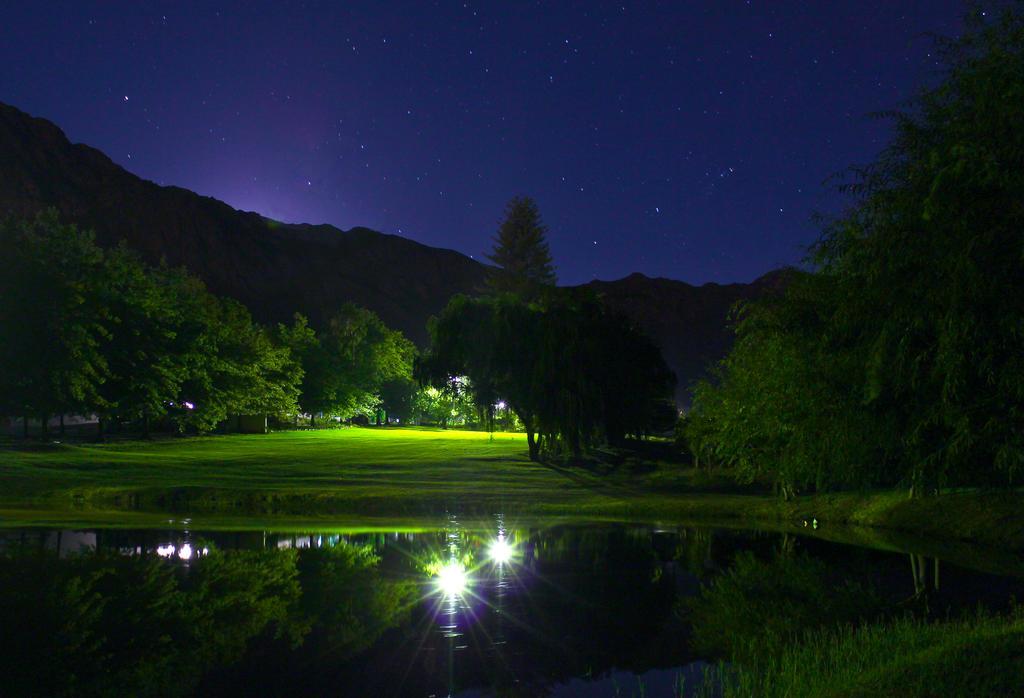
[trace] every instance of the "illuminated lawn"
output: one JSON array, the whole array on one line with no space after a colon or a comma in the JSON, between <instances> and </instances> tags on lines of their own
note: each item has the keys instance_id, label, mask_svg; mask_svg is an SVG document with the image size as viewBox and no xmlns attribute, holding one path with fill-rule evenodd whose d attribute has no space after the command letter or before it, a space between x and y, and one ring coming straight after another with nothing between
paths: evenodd
<instances>
[{"instance_id":1,"label":"illuminated lawn","mask_svg":"<svg viewBox=\"0 0 1024 698\"><path fill-rule=\"evenodd\" d=\"M410 495L418 499L460 492L493 494L496 483L519 491L552 484L549 471L529 464L522 434L488 434L476 432L356 428L331 430L278 432L265 435L238 435L89 444L49 445L0 451L3 467L0 503L52 500L53 496L105 497L122 492L218 489L240 493L299 494L307 495L332 494L358 500Z\"/></svg>"},{"instance_id":2,"label":"illuminated lawn","mask_svg":"<svg viewBox=\"0 0 1024 698\"><path fill-rule=\"evenodd\" d=\"M786 503L771 495L732 487L726 473L711 475L675 463L638 460L635 454L590 468L551 466L529 462L523 434L467 432L454 430L353 428L194 438L164 438L151 441L116 441L106 444L24 444L17 439L0 446L0 524L80 521L118 525L147 525L191 515L218 527L241 527L271 520L307 527L321 521L423 525L452 511L462 516L516 515L548 518L689 520L802 529L802 522L816 519L828 525L820 534L829 535L833 524L854 524L891 532L911 532L937 539L979 542L1006 550L1024 549L1024 494L970 492L912 501L901 491L806 496ZM860 544L892 546L891 536L864 531Z\"/></svg>"},{"instance_id":3,"label":"illuminated lawn","mask_svg":"<svg viewBox=\"0 0 1024 698\"><path fill-rule=\"evenodd\" d=\"M453 509L485 512L497 508L538 511L550 505L567 512L582 506L599 509L639 495L629 477L601 475L582 469L559 469L529 462L524 434L470 432L451 430L354 428L330 430L278 432L266 435L240 435L91 444L13 446L0 451L0 508L11 509L30 507L56 509L126 509L255 513L322 513L401 514L437 513Z\"/></svg>"}]
</instances>

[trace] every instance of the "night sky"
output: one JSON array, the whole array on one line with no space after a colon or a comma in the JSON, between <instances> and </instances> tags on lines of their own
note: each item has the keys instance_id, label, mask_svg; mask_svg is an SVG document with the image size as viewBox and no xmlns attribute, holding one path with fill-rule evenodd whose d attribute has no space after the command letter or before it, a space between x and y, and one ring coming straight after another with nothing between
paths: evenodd
<instances>
[{"instance_id":1,"label":"night sky","mask_svg":"<svg viewBox=\"0 0 1024 698\"><path fill-rule=\"evenodd\" d=\"M652 3L272 2L4 2L0 7L0 100L58 123L73 141L94 145L135 174L165 184L175 184L284 221L361 225L481 257L489 250L506 200L518 193L534 196L549 227L549 239L561 283L618 278L634 271L690 281L747 281L779 265L797 262L818 233L812 214L837 210L842 201L825 179L850 165L869 162L886 141L890 126L868 114L899 106L920 86L935 80L937 66L929 33L956 34L964 6L959 0L758 1Z\"/></svg>"}]
</instances>

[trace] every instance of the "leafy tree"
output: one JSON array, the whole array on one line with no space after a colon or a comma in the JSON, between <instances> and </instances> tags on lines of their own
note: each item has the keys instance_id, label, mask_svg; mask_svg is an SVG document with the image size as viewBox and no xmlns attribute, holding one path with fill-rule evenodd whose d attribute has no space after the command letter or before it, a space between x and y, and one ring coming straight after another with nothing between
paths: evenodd
<instances>
[{"instance_id":1,"label":"leafy tree","mask_svg":"<svg viewBox=\"0 0 1024 698\"><path fill-rule=\"evenodd\" d=\"M731 352L720 364L711 381L700 381L695 390L694 408L687 417L687 441L697 461L728 465L739 481L770 480L786 498L800 489L879 484L891 478L890 458L883 447L892 427L881 423L859 397L857 381L864 352L828 335L827 327L835 310L834 283L826 276L792 272L785 290L740 307L736 326L737 340Z\"/></svg>"},{"instance_id":2,"label":"leafy tree","mask_svg":"<svg viewBox=\"0 0 1024 698\"><path fill-rule=\"evenodd\" d=\"M964 37L944 46L949 67L943 83L920 96L912 113L896 115L897 134L890 148L858 181L861 201L855 210L829 228L814 253L823 273L836 278L841 310L832 323L838 336L864 346L863 400L899 430L901 473L916 493L947 484L1014 480L1024 464L1024 240L1024 46L1024 19L1018 7L986 24L979 14Z\"/></svg>"},{"instance_id":3,"label":"leafy tree","mask_svg":"<svg viewBox=\"0 0 1024 698\"><path fill-rule=\"evenodd\" d=\"M447 388L453 376L468 376L482 395L500 395L524 423L531 460L539 459L537 408L540 389L534 382L538 345L532 341L536 318L534 310L511 296L473 299L460 295L453 298L439 316L430 320L431 350L416 363L416 375L423 382L440 389Z\"/></svg>"},{"instance_id":4,"label":"leafy tree","mask_svg":"<svg viewBox=\"0 0 1024 698\"><path fill-rule=\"evenodd\" d=\"M693 446L739 468L742 477L765 471L780 484L859 485L904 483L914 495L957 484L1004 484L1018 481L1024 456L1024 205L1024 18L1017 7L990 21L976 15L962 38L942 44L948 67L940 85L921 94L909 112L895 114L894 140L874 165L858 171L849 189L857 199L849 212L828 225L812 253L813 273L799 279L783 297L748 307L737 326L737 345L722 365L717 382L700 386L687 433Z\"/></svg>"},{"instance_id":5,"label":"leafy tree","mask_svg":"<svg viewBox=\"0 0 1024 698\"><path fill-rule=\"evenodd\" d=\"M360 414L372 414L380 403L380 391L388 382L406 380L411 374L415 347L400 332L390 329L372 312L349 302L332 318L322 332L311 338L307 333L292 342L299 354L305 374L302 382L299 403L303 410L313 415L321 413L345 418Z\"/></svg>"},{"instance_id":6,"label":"leafy tree","mask_svg":"<svg viewBox=\"0 0 1024 698\"><path fill-rule=\"evenodd\" d=\"M50 415L90 409L100 403L99 388L105 378L107 367L99 348L104 332L101 322L104 311L99 305L95 288L102 271L103 253L95 244L91 233L60 223L56 211L50 209L30 221L7 220L0 223L0 309L0 391L3 410L12 415L40 417L44 429Z\"/></svg>"},{"instance_id":7,"label":"leafy tree","mask_svg":"<svg viewBox=\"0 0 1024 698\"><path fill-rule=\"evenodd\" d=\"M620 441L627 433L639 435L649 429L656 404L670 399L674 378L656 348L623 318L607 312L597 299L586 295L557 292L548 294L543 304L527 304L511 295L494 298L455 297L430 326L431 350L417 364L417 374L424 382L443 388L453 376L467 376L477 405L490 411L499 399L504 400L524 424L531 459L539 460L542 450L552 454L563 450L575 457L602 440Z\"/></svg>"},{"instance_id":8,"label":"leafy tree","mask_svg":"<svg viewBox=\"0 0 1024 698\"><path fill-rule=\"evenodd\" d=\"M148 433L150 420L169 413L180 426L206 432L229 415L294 411L302 370L286 343L253 322L247 308L236 302L215 297L184 270L150 269L123 246L104 252L94 244L92 234L61 223L52 210L27 223L10 220L0 224L0 246L9 251L0 261L0 381L0 408L5 414L38 416L44 423L49 415L69 412L96 413L105 418L140 420Z\"/></svg>"},{"instance_id":9,"label":"leafy tree","mask_svg":"<svg viewBox=\"0 0 1024 698\"><path fill-rule=\"evenodd\" d=\"M374 414L378 424L387 424L391 418L397 419L401 422L407 422L412 418L416 396L418 391L418 385L412 377L411 370L409 374L386 381L381 385L379 393L380 403Z\"/></svg>"},{"instance_id":10,"label":"leafy tree","mask_svg":"<svg viewBox=\"0 0 1024 698\"><path fill-rule=\"evenodd\" d=\"M145 268L136 255L122 246L105 252L99 292L104 310L102 324L105 330L101 349L109 373L100 389L100 399L97 406L101 416L141 420L147 434L151 419L165 414L172 401L177 399L181 385L187 376L185 354L177 343L179 328L183 321L182 309L176 301L173 284L166 269L151 271Z\"/></svg>"},{"instance_id":11,"label":"leafy tree","mask_svg":"<svg viewBox=\"0 0 1024 698\"><path fill-rule=\"evenodd\" d=\"M171 415L180 428L193 428L199 431L208 431L232 414L259 414L292 412L295 408L302 372L298 362L292 359L289 348L275 340L275 335L254 323L247 309L238 302L210 295L200 281L183 274L168 277L175 288L184 319L176 338L180 354L185 357L186 375Z\"/></svg>"},{"instance_id":12,"label":"leafy tree","mask_svg":"<svg viewBox=\"0 0 1024 698\"><path fill-rule=\"evenodd\" d=\"M469 380L463 376L450 379L439 388L429 385L421 387L415 393L412 406L412 414L419 423L429 423L445 428L452 426L462 426L472 423L477 412L476 397L472 392Z\"/></svg>"},{"instance_id":13,"label":"leafy tree","mask_svg":"<svg viewBox=\"0 0 1024 698\"><path fill-rule=\"evenodd\" d=\"M509 201L506 207L505 216L494 242L494 251L487 257L499 267L491 276L489 282L492 289L500 293L513 293L525 298L533 297L543 287L556 285L556 277L548 245L545 238L546 228L542 222L536 203L530 197L518 196Z\"/></svg>"}]
</instances>

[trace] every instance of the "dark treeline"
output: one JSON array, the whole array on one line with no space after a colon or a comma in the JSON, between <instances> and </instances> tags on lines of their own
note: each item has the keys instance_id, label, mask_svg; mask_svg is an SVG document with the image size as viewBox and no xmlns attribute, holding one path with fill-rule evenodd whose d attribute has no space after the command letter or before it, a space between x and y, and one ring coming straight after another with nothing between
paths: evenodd
<instances>
[{"instance_id":1,"label":"dark treeline","mask_svg":"<svg viewBox=\"0 0 1024 698\"><path fill-rule=\"evenodd\" d=\"M25 418L39 419L45 431L49 416L69 414L98 414L102 426L130 422L146 433L157 420L180 431L207 432L233 415L296 415L300 412L345 417L373 413L383 405L380 396L388 385L395 400L411 401L400 393L414 391L411 375L414 347L399 333L389 329L371 312L348 304L317 334L299 314L292 326L263 327L254 322L248 310L238 302L210 294L199 280L180 269L147 266L128 248L99 249L91 233L61 222L51 210L30 221L8 219L0 227L0 415Z\"/></svg>"},{"instance_id":2,"label":"dark treeline","mask_svg":"<svg viewBox=\"0 0 1024 698\"><path fill-rule=\"evenodd\" d=\"M626 437L670 430L677 416L672 398L675 379L656 346L625 318L609 311L594 294L554 287L555 278L536 205L525 196L511 200L491 258L502 265L492 273L487 296L472 298L458 295L430 324L431 350L416 363L419 380L447 390L458 389L457 377L468 376L471 399L488 412L503 402L517 416L527 434L530 458L537 461L543 454L566 454L577 459L589 448L602 443L620 444Z\"/></svg>"},{"instance_id":3,"label":"dark treeline","mask_svg":"<svg viewBox=\"0 0 1024 698\"><path fill-rule=\"evenodd\" d=\"M61 222L53 210L29 220L8 219L0 225L0 415L23 420L26 436L30 418L39 421L45 434L49 417L71 414L98 416L100 435L125 425L148 436L152 428L200 434L224 426L232 417L273 416L281 423L297 423L304 414L315 427L320 419L359 417L385 425L391 419L448 425L527 430L532 457L557 452L578 456L593 445L670 429L676 415L671 399L674 379L657 349L625 319L608 312L594 296L553 287L554 277L535 205L529 199L514 199L504 227L507 272L494 279L489 296L478 299L458 297L432 323L433 346L414 378L415 346L368 310L347 303L317 332L297 313L291 325L260 326L243 304L211 294L200 281L181 269L149 266L125 246L103 250L95 244L92 233ZM529 261L522 270L512 261L522 256Z\"/></svg>"},{"instance_id":4,"label":"dark treeline","mask_svg":"<svg viewBox=\"0 0 1024 698\"><path fill-rule=\"evenodd\" d=\"M856 198L847 212L828 224L812 252L809 271L795 272L783 293L744 306L738 313L736 344L711 381L700 383L684 432L697 458L732 466L742 480L772 479L787 496L797 490L902 484L915 495L957 485L1006 485L1018 482L1024 459L1024 22L1019 7L993 20L977 16L961 39L940 43L947 67L939 86L922 93L907 111L890 115L895 120L895 139L874 165L856 171L849 189Z\"/></svg>"}]
</instances>

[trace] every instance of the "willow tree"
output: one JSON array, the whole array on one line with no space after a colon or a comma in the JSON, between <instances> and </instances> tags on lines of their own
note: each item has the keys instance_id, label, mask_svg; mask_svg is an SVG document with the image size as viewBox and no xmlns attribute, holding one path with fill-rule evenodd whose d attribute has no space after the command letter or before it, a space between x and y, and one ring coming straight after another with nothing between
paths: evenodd
<instances>
[{"instance_id":1,"label":"willow tree","mask_svg":"<svg viewBox=\"0 0 1024 698\"><path fill-rule=\"evenodd\" d=\"M561 291L549 293L542 303L529 304L511 295L489 298L456 297L430 324L431 348L416 365L420 380L442 387L452 376L467 375L478 406L490 407L500 398L510 407L524 425L531 460L539 460L542 454L566 454L576 459L597 443L620 441L627 434L641 434L651 429L660 406L670 401L675 379L657 349L624 319L609 312L592 296Z\"/></svg>"},{"instance_id":2,"label":"willow tree","mask_svg":"<svg viewBox=\"0 0 1024 698\"><path fill-rule=\"evenodd\" d=\"M940 45L947 67L939 85L920 94L907 111L894 114L895 132L891 144L873 165L856 171L849 190L855 198L848 212L828 225L811 256L817 295L787 294L771 313L763 308L739 324L737 346L723 364L719 381L698 391L691 441L735 464L759 463L781 479L857 484L904 483L914 495L955 484L1006 484L1018 481L1024 464L1024 18L1016 8L991 19L974 16L962 38ZM816 472L782 473L788 464L808 468L817 459Z\"/></svg>"}]
</instances>

